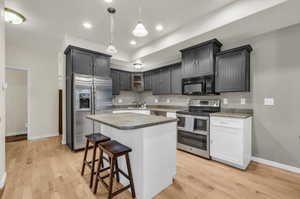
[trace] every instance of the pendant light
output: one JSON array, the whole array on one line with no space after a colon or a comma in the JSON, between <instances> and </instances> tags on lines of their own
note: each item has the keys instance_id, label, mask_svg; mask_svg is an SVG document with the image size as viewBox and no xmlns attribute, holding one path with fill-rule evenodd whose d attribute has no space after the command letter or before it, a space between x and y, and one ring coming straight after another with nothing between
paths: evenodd
<instances>
[{"instance_id":1,"label":"pendant light","mask_svg":"<svg viewBox=\"0 0 300 199\"><path fill-rule=\"evenodd\" d=\"M135 28L132 32L134 36L139 37L144 37L148 35L148 31L147 30L142 22L142 4L141 0L139 2L139 19L137 24Z\"/></svg>"},{"instance_id":2,"label":"pendant light","mask_svg":"<svg viewBox=\"0 0 300 199\"><path fill-rule=\"evenodd\" d=\"M116 48L113 44L114 34L114 16L112 16L116 13L116 9L111 7L107 9L107 10L110 15L110 41L106 51L112 54L116 54L118 52Z\"/></svg>"}]
</instances>

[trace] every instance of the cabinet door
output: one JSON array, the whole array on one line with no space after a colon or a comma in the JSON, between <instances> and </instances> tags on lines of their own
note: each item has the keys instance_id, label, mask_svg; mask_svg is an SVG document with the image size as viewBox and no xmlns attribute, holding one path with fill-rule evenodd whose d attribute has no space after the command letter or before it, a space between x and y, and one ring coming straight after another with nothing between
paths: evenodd
<instances>
[{"instance_id":1,"label":"cabinet door","mask_svg":"<svg viewBox=\"0 0 300 199\"><path fill-rule=\"evenodd\" d=\"M182 76L183 78L187 78L193 76L194 74L195 57L195 55L193 49L189 49L191 50L187 50L182 53Z\"/></svg>"},{"instance_id":2,"label":"cabinet door","mask_svg":"<svg viewBox=\"0 0 300 199\"><path fill-rule=\"evenodd\" d=\"M171 93L174 94L182 94L182 85L181 68L181 64L178 64L174 65L171 69Z\"/></svg>"},{"instance_id":3,"label":"cabinet door","mask_svg":"<svg viewBox=\"0 0 300 199\"><path fill-rule=\"evenodd\" d=\"M110 76L110 58L105 56L98 55L94 55L94 74L97 76Z\"/></svg>"},{"instance_id":4,"label":"cabinet door","mask_svg":"<svg viewBox=\"0 0 300 199\"><path fill-rule=\"evenodd\" d=\"M131 90L131 73L129 72L123 71L119 71L120 77L120 90Z\"/></svg>"},{"instance_id":5,"label":"cabinet door","mask_svg":"<svg viewBox=\"0 0 300 199\"><path fill-rule=\"evenodd\" d=\"M151 80L152 78L151 83L152 91L153 95L159 95L160 93L160 74L159 70L156 70L152 72Z\"/></svg>"},{"instance_id":6,"label":"cabinet door","mask_svg":"<svg viewBox=\"0 0 300 199\"><path fill-rule=\"evenodd\" d=\"M73 72L76 73L88 75L92 75L93 73L93 55L89 53L77 50L74 50L72 53L73 68Z\"/></svg>"},{"instance_id":7,"label":"cabinet door","mask_svg":"<svg viewBox=\"0 0 300 199\"><path fill-rule=\"evenodd\" d=\"M245 91L249 91L250 87L249 86L249 79L251 79L247 76L250 76L249 71L246 67L246 54L244 54L248 52L233 52L235 53L230 53L217 56L216 61L216 92L228 92Z\"/></svg>"},{"instance_id":8,"label":"cabinet door","mask_svg":"<svg viewBox=\"0 0 300 199\"><path fill-rule=\"evenodd\" d=\"M165 67L167 68L162 68L160 71L159 91L161 91L158 93L163 94L170 94L171 92L171 71L170 67Z\"/></svg>"},{"instance_id":9,"label":"cabinet door","mask_svg":"<svg viewBox=\"0 0 300 199\"><path fill-rule=\"evenodd\" d=\"M193 72L194 75L192 76L212 75L214 74L214 69L212 61L213 58L212 53L212 47L208 46L205 46L201 47L194 49L194 56L195 62Z\"/></svg>"},{"instance_id":10,"label":"cabinet door","mask_svg":"<svg viewBox=\"0 0 300 199\"><path fill-rule=\"evenodd\" d=\"M144 75L144 90L151 90L152 88L152 83L151 79L152 81L151 75L151 71L147 72L145 72Z\"/></svg>"},{"instance_id":11,"label":"cabinet door","mask_svg":"<svg viewBox=\"0 0 300 199\"><path fill-rule=\"evenodd\" d=\"M119 95L120 93L119 82L120 80L119 71L115 70L111 70L112 84L112 94L115 95Z\"/></svg>"}]
</instances>

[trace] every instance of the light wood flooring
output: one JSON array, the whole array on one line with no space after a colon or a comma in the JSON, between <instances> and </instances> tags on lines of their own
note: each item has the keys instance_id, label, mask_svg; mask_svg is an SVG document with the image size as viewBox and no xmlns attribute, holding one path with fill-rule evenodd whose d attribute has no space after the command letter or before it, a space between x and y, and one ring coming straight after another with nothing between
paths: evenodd
<instances>
[{"instance_id":1,"label":"light wood flooring","mask_svg":"<svg viewBox=\"0 0 300 199\"><path fill-rule=\"evenodd\" d=\"M107 197L106 191L100 185L98 194L95 196L88 187L88 175L83 177L79 174L82 162L82 152L73 153L64 146L60 144L60 137L46 139L37 141L23 141L6 144L7 158L7 170L8 174L7 183L2 198L8 199L103 199ZM177 174L175 183L158 195L155 199L300 199L300 175L256 163L252 163L246 172L212 161L206 160L183 152L177 151ZM125 192L115 197L118 199L127 199L131 198L129 192Z\"/></svg>"}]
</instances>

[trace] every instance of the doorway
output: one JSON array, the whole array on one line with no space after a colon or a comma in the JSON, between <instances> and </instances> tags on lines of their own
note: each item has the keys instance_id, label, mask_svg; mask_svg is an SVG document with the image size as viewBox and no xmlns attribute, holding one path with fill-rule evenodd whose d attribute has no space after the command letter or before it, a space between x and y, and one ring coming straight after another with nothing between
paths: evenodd
<instances>
[{"instance_id":1,"label":"doorway","mask_svg":"<svg viewBox=\"0 0 300 199\"><path fill-rule=\"evenodd\" d=\"M28 69L21 68L15 67L6 67L5 71L6 75L7 88L6 91L6 133L5 131L6 138L6 142L13 142L17 141L26 140L28 136L29 118L29 92L28 77L29 73Z\"/></svg>"}]
</instances>

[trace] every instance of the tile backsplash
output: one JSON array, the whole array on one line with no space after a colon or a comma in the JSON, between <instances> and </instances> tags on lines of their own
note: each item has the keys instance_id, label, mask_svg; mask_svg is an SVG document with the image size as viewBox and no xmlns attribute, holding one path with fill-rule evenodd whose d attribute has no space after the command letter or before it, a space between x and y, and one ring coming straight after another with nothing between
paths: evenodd
<instances>
[{"instance_id":1,"label":"tile backsplash","mask_svg":"<svg viewBox=\"0 0 300 199\"><path fill-rule=\"evenodd\" d=\"M252 109L252 93L239 92L233 93L223 93L219 95L209 96L195 96L173 95L152 95L152 91L148 91L137 93L139 92L125 91L121 91L120 96L115 96L113 101L114 105L131 105L135 102L144 102L148 105L154 105L177 106L188 106L189 99L220 99L222 108L227 108L248 109Z\"/></svg>"}]
</instances>

